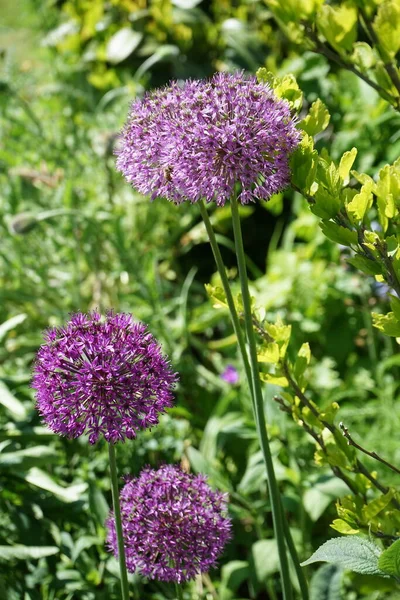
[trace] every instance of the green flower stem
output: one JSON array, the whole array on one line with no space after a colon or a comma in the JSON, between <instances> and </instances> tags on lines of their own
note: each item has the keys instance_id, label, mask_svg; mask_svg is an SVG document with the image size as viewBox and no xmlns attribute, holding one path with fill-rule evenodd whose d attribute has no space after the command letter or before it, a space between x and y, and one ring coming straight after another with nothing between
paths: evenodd
<instances>
[{"instance_id":1,"label":"green flower stem","mask_svg":"<svg viewBox=\"0 0 400 600\"><path fill-rule=\"evenodd\" d=\"M176 599L179 600L183 600L183 594L182 589L180 584L176 583L175 584Z\"/></svg>"},{"instance_id":2,"label":"green flower stem","mask_svg":"<svg viewBox=\"0 0 400 600\"><path fill-rule=\"evenodd\" d=\"M238 344L251 394L254 412L256 412L255 399L253 388L253 380L244 339L240 325L239 318L236 309L220 251L213 228L203 201L199 203L201 213L206 229L224 290L231 316L233 327L237 338ZM300 566L296 549L293 542L289 528L283 518L285 535L293 563L294 564L300 587L303 600L308 600L308 593L306 580L303 572ZM262 447L265 462L268 463L267 455L264 454L264 447Z\"/></svg>"},{"instance_id":3,"label":"green flower stem","mask_svg":"<svg viewBox=\"0 0 400 600\"><path fill-rule=\"evenodd\" d=\"M108 445L109 451L109 458L111 478L112 497L116 531L118 544L118 554L121 580L122 600L129 600L129 591L124 547L119 499L119 494L117 473L115 449L113 444L109 443Z\"/></svg>"},{"instance_id":4,"label":"green flower stem","mask_svg":"<svg viewBox=\"0 0 400 600\"><path fill-rule=\"evenodd\" d=\"M246 335L249 348L251 373L255 400L255 416L261 445L266 464L273 520L278 549L284 600L293 600L292 587L290 579L288 561L286 553L284 528L281 501L274 470L271 452L267 435L262 390L259 373L256 342L254 333L251 306L251 300L249 290L240 219L237 199L232 195L231 202L232 219L241 287L244 313Z\"/></svg>"}]
</instances>

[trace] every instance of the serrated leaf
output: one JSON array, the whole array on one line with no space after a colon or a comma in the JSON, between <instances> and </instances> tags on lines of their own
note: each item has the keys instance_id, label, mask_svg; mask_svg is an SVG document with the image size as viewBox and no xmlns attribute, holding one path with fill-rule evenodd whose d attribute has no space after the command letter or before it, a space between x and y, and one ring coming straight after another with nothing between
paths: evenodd
<instances>
[{"instance_id":1,"label":"serrated leaf","mask_svg":"<svg viewBox=\"0 0 400 600\"><path fill-rule=\"evenodd\" d=\"M300 564L304 566L318 562L326 562L338 565L348 570L363 574L386 576L385 573L378 568L378 559L382 552L380 548L368 540L358 536L352 537L341 537L328 540L307 560Z\"/></svg>"},{"instance_id":2,"label":"serrated leaf","mask_svg":"<svg viewBox=\"0 0 400 600\"><path fill-rule=\"evenodd\" d=\"M396 577L400 577L400 540L397 540L387 549L383 552L379 558L378 563L379 568L383 571L389 575Z\"/></svg>"},{"instance_id":3,"label":"serrated leaf","mask_svg":"<svg viewBox=\"0 0 400 600\"><path fill-rule=\"evenodd\" d=\"M57 554L60 551L58 547L54 546L26 546L22 545L10 546L5 545L0 547L0 561L6 562L12 560L36 560L45 557Z\"/></svg>"},{"instance_id":4,"label":"serrated leaf","mask_svg":"<svg viewBox=\"0 0 400 600\"><path fill-rule=\"evenodd\" d=\"M339 212L340 208L340 198L339 193L333 194L326 189L320 185L314 197L316 202L310 206L311 211L318 216L323 219L329 220L336 217Z\"/></svg>"},{"instance_id":5,"label":"serrated leaf","mask_svg":"<svg viewBox=\"0 0 400 600\"><path fill-rule=\"evenodd\" d=\"M320 227L325 236L332 241L346 246L349 246L357 244L358 240L357 232L346 228L339 225L329 220L322 220L319 224Z\"/></svg>"},{"instance_id":6,"label":"serrated leaf","mask_svg":"<svg viewBox=\"0 0 400 600\"><path fill-rule=\"evenodd\" d=\"M143 34L136 31L126 26L118 31L109 39L106 50L106 55L107 61L113 64L118 64L127 58L139 45L143 38Z\"/></svg>"},{"instance_id":7,"label":"serrated leaf","mask_svg":"<svg viewBox=\"0 0 400 600\"><path fill-rule=\"evenodd\" d=\"M314 136L319 133L326 129L328 125L330 120L330 116L329 112L323 102L318 98L311 106L308 115L301 121L299 126L310 136Z\"/></svg>"},{"instance_id":8,"label":"serrated leaf","mask_svg":"<svg viewBox=\"0 0 400 600\"><path fill-rule=\"evenodd\" d=\"M312 137L305 135L296 149L292 154L290 159L291 169L291 176L293 184L303 192L308 193L315 179L317 170L318 154L314 149Z\"/></svg>"},{"instance_id":9,"label":"serrated leaf","mask_svg":"<svg viewBox=\"0 0 400 600\"><path fill-rule=\"evenodd\" d=\"M348 181L349 175L354 162L357 155L357 150L354 146L350 151L345 152L341 158L338 169L339 175L344 182Z\"/></svg>"}]
</instances>

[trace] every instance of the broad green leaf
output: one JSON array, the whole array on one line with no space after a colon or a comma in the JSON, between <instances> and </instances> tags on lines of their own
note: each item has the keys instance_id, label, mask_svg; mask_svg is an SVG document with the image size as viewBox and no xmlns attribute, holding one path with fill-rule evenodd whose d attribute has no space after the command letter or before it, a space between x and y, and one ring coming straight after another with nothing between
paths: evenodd
<instances>
[{"instance_id":1,"label":"broad green leaf","mask_svg":"<svg viewBox=\"0 0 400 600\"><path fill-rule=\"evenodd\" d=\"M324 3L317 15L317 26L320 32L333 47L340 53L352 50L353 43L357 40L357 10L348 3L343 3L335 7Z\"/></svg>"},{"instance_id":2,"label":"broad green leaf","mask_svg":"<svg viewBox=\"0 0 400 600\"><path fill-rule=\"evenodd\" d=\"M274 342L265 344L259 349L257 356L258 362L263 362L275 364L279 362L280 355L279 348L278 344Z\"/></svg>"},{"instance_id":3,"label":"broad green leaf","mask_svg":"<svg viewBox=\"0 0 400 600\"><path fill-rule=\"evenodd\" d=\"M350 151L345 152L341 158L338 169L339 175L343 182L347 182L349 178L350 171L357 155L357 150L354 146Z\"/></svg>"},{"instance_id":4,"label":"broad green leaf","mask_svg":"<svg viewBox=\"0 0 400 600\"><path fill-rule=\"evenodd\" d=\"M400 322L395 316L394 312L390 312L384 315L376 313L371 313L373 320L373 325L387 335L394 337L400 337Z\"/></svg>"},{"instance_id":5,"label":"broad green leaf","mask_svg":"<svg viewBox=\"0 0 400 600\"><path fill-rule=\"evenodd\" d=\"M341 203L339 193L333 194L323 187L321 185L314 196L315 200L315 204L311 204L310 208L312 212L323 219L329 220L336 217L339 212Z\"/></svg>"},{"instance_id":6,"label":"broad green leaf","mask_svg":"<svg viewBox=\"0 0 400 600\"><path fill-rule=\"evenodd\" d=\"M73 549L71 556L71 561L74 562L76 561L82 551L87 549L95 545L103 545L103 540L98 537L88 535L84 535L79 537Z\"/></svg>"},{"instance_id":7,"label":"broad green leaf","mask_svg":"<svg viewBox=\"0 0 400 600\"><path fill-rule=\"evenodd\" d=\"M302 567L317 562L326 562L338 565L348 570L363 574L380 575L385 576L385 573L378 568L378 559L382 552L379 547L363 537L356 536L352 537L342 537L331 539L326 542L307 560L302 563Z\"/></svg>"},{"instance_id":8,"label":"broad green leaf","mask_svg":"<svg viewBox=\"0 0 400 600\"><path fill-rule=\"evenodd\" d=\"M388 55L383 59L386 60L395 56L400 48L400 4L399 0L385 0L379 7L376 17L373 23L373 27L379 39L380 46Z\"/></svg>"},{"instance_id":9,"label":"broad green leaf","mask_svg":"<svg viewBox=\"0 0 400 600\"><path fill-rule=\"evenodd\" d=\"M20 324L25 321L25 320L27 316L24 312L13 317L12 317L0 325L0 341L3 339L8 332L13 330Z\"/></svg>"},{"instance_id":10,"label":"broad green leaf","mask_svg":"<svg viewBox=\"0 0 400 600\"><path fill-rule=\"evenodd\" d=\"M212 466L209 462L198 450L191 446L187 447L187 453L189 461L195 472L199 473L203 473L207 475L211 484L216 486L223 491L228 492L232 491L232 486L229 480L220 473L218 469Z\"/></svg>"},{"instance_id":11,"label":"broad green leaf","mask_svg":"<svg viewBox=\"0 0 400 600\"><path fill-rule=\"evenodd\" d=\"M320 227L325 236L332 241L346 246L357 245L358 239L357 232L338 225L332 221L328 220L322 220L319 224Z\"/></svg>"},{"instance_id":12,"label":"broad green leaf","mask_svg":"<svg viewBox=\"0 0 400 600\"><path fill-rule=\"evenodd\" d=\"M92 514L97 518L97 522L102 526L104 526L105 521L109 513L110 509L106 499L103 493L99 488L95 482L90 482L89 487L89 507Z\"/></svg>"},{"instance_id":13,"label":"broad green leaf","mask_svg":"<svg viewBox=\"0 0 400 600\"><path fill-rule=\"evenodd\" d=\"M396 319L400 322L400 300L398 297L394 296L391 297L391 301L390 303L391 307Z\"/></svg>"},{"instance_id":14,"label":"broad green leaf","mask_svg":"<svg viewBox=\"0 0 400 600\"><path fill-rule=\"evenodd\" d=\"M360 221L362 222L366 214L371 207L373 199L372 192L372 188L371 184L367 183L362 186L362 187L359 193L354 196L351 201L347 204L346 208L347 212L351 218L355 221Z\"/></svg>"},{"instance_id":15,"label":"broad green leaf","mask_svg":"<svg viewBox=\"0 0 400 600\"><path fill-rule=\"evenodd\" d=\"M87 484L83 483L72 485L68 487L62 487L51 477L45 472L39 468L33 467L26 473L19 473L19 476L32 485L52 493L65 503L75 502L82 499L82 494L87 490Z\"/></svg>"},{"instance_id":16,"label":"broad green leaf","mask_svg":"<svg viewBox=\"0 0 400 600\"><path fill-rule=\"evenodd\" d=\"M378 565L380 569L389 575L399 578L400 574L400 540L396 540L387 550L383 551L378 561Z\"/></svg>"},{"instance_id":17,"label":"broad green leaf","mask_svg":"<svg viewBox=\"0 0 400 600\"><path fill-rule=\"evenodd\" d=\"M343 569L334 565L324 565L318 569L311 579L309 591L310 596L310 600L342 600L342 589Z\"/></svg>"},{"instance_id":18,"label":"broad green leaf","mask_svg":"<svg viewBox=\"0 0 400 600\"><path fill-rule=\"evenodd\" d=\"M106 55L107 61L113 64L118 64L127 58L139 45L143 38L143 34L134 30L129 27L125 27L118 31L109 39L106 50Z\"/></svg>"},{"instance_id":19,"label":"broad green leaf","mask_svg":"<svg viewBox=\"0 0 400 600\"><path fill-rule=\"evenodd\" d=\"M299 127L305 131L308 135L313 136L325 130L328 125L330 120L330 116L329 112L323 102L318 98L311 106L308 115L300 122Z\"/></svg>"},{"instance_id":20,"label":"broad green leaf","mask_svg":"<svg viewBox=\"0 0 400 600\"><path fill-rule=\"evenodd\" d=\"M16 421L21 421L25 420L27 416L27 412L24 406L8 389L3 382L0 381L0 404L4 406L4 407Z\"/></svg>"},{"instance_id":21,"label":"broad green leaf","mask_svg":"<svg viewBox=\"0 0 400 600\"><path fill-rule=\"evenodd\" d=\"M351 264L356 268L369 275L378 275L382 273L382 266L377 262L373 261L373 260L360 255L355 256L347 259L347 262Z\"/></svg>"},{"instance_id":22,"label":"broad green leaf","mask_svg":"<svg viewBox=\"0 0 400 600\"><path fill-rule=\"evenodd\" d=\"M20 560L36 560L45 557L57 554L60 551L58 547L54 546L27 546L21 545L9 546L5 545L0 547L0 561L7 562L5 561Z\"/></svg>"},{"instance_id":23,"label":"broad green leaf","mask_svg":"<svg viewBox=\"0 0 400 600\"><path fill-rule=\"evenodd\" d=\"M304 492L303 503L305 509L312 521L317 521L331 503L337 499L349 493L349 488L343 481L333 476L325 476L310 485L312 486Z\"/></svg>"},{"instance_id":24,"label":"broad green leaf","mask_svg":"<svg viewBox=\"0 0 400 600\"><path fill-rule=\"evenodd\" d=\"M279 558L276 540L273 539L269 540L259 540L252 545L251 552L251 561L250 563L253 568L256 579L259 583L265 583L268 577L279 570Z\"/></svg>"},{"instance_id":25,"label":"broad green leaf","mask_svg":"<svg viewBox=\"0 0 400 600\"><path fill-rule=\"evenodd\" d=\"M236 595L235 592L239 587L249 576L249 565L247 561L233 560L222 566L221 573L221 585L219 591L219 596L220 600L231 600Z\"/></svg>"},{"instance_id":26,"label":"broad green leaf","mask_svg":"<svg viewBox=\"0 0 400 600\"><path fill-rule=\"evenodd\" d=\"M362 508L362 513L364 520L368 522L376 516L383 510L385 509L394 497L394 490L390 489L386 494L383 494L366 505Z\"/></svg>"},{"instance_id":27,"label":"broad green leaf","mask_svg":"<svg viewBox=\"0 0 400 600\"><path fill-rule=\"evenodd\" d=\"M42 446L38 445L31 448L27 448L12 452L4 452L0 453L0 468L5 469L11 468L25 471L34 466L44 465L48 465L58 461L58 453L56 449L51 446Z\"/></svg>"}]
</instances>

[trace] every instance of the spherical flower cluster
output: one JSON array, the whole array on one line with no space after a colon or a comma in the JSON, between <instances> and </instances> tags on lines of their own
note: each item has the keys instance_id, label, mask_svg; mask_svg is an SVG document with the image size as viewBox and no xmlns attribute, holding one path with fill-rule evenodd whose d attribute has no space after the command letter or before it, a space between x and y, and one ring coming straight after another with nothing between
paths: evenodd
<instances>
[{"instance_id":1,"label":"spherical flower cluster","mask_svg":"<svg viewBox=\"0 0 400 600\"><path fill-rule=\"evenodd\" d=\"M88 314L76 313L64 327L50 329L45 336L45 344L39 349L34 369L33 386L36 390L37 407L45 422L53 432L73 438L88 432L90 443L95 443L101 435L110 443L127 438L134 438L138 429L149 427L158 424L158 414L172 405L172 390L176 381L176 376L157 342L143 324L135 322L130 314L116 314L109 312L104 320L96 311Z\"/></svg>"},{"instance_id":2,"label":"spherical flower cluster","mask_svg":"<svg viewBox=\"0 0 400 600\"><path fill-rule=\"evenodd\" d=\"M300 137L286 101L278 99L266 83L258 83L256 77L239 74L217 73L209 80L187 81L181 86L174 82L170 86L146 94L143 99L133 102L117 151L117 167L138 191L155 197L162 196L178 204L186 200L195 202L203 198L208 202L214 201L221 206L236 192L242 204L259 199L267 199L287 186L290 180L289 156L299 142Z\"/></svg>"},{"instance_id":3,"label":"spherical flower cluster","mask_svg":"<svg viewBox=\"0 0 400 600\"><path fill-rule=\"evenodd\" d=\"M203 475L194 476L183 471L177 466L165 465L156 470L147 468L142 471L139 477L129 480L120 492L121 516L127 567L130 572L138 570L143 576L164 581L174 581L179 583L189 580L199 573L208 571L216 562L230 536L231 523L227 513L227 500L225 495L210 488ZM108 532L108 544L116 557L118 553L114 516L111 514L107 522Z\"/></svg>"}]
</instances>

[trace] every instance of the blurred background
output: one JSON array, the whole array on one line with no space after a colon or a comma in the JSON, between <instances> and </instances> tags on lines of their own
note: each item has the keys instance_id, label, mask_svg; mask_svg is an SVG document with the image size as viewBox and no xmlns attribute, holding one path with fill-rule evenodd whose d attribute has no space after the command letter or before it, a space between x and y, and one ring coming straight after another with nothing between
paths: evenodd
<instances>
[{"instance_id":1,"label":"blurred background","mask_svg":"<svg viewBox=\"0 0 400 600\"><path fill-rule=\"evenodd\" d=\"M119 597L117 564L104 548L104 522L110 501L106 448L100 443L90 448L86 440L65 441L41 426L30 385L32 361L46 327L62 324L70 312L97 308L133 312L163 344L181 378L175 407L162 417L160 425L119 449L120 472L137 474L143 465L176 462L209 475L210 483L230 493L234 535L217 569L187 586L186 599L279 599L278 563L262 461L248 397L236 353L228 313L214 309L204 290L205 282L219 283L197 206L176 206L160 199L153 202L136 194L114 169L113 146L133 98L174 79L206 77L219 70L255 72L261 65L278 74L294 73L305 95L305 109L319 96L331 112L330 126L318 137L318 148L327 146L335 160L354 145L359 149L355 169L372 174L400 154L399 117L360 79L286 39L263 0L0 0L0 545L9 547L0 551L0 598L6 600L111 600ZM279 316L293 327L293 355L303 342L309 341L315 358L309 373L313 400L323 407L339 401L342 420L371 447L396 463L400 457L398 445L399 416L395 409L399 386L399 361L393 360L394 342L371 327L370 308L387 309L387 288L346 265L343 249L326 239L303 199L289 190L268 202L241 208L253 296L271 321ZM265 399L276 469L291 527L303 560L329 535L329 524L335 516L334 500L347 491L327 468L314 465L314 442L272 402L279 388L266 386ZM346 574L338 598L396 598L387 582ZM219 209L211 214L232 280L236 275L229 208ZM137 598L174 598L174 587L131 577ZM313 577L334 577L336 567L325 567Z\"/></svg>"}]
</instances>

